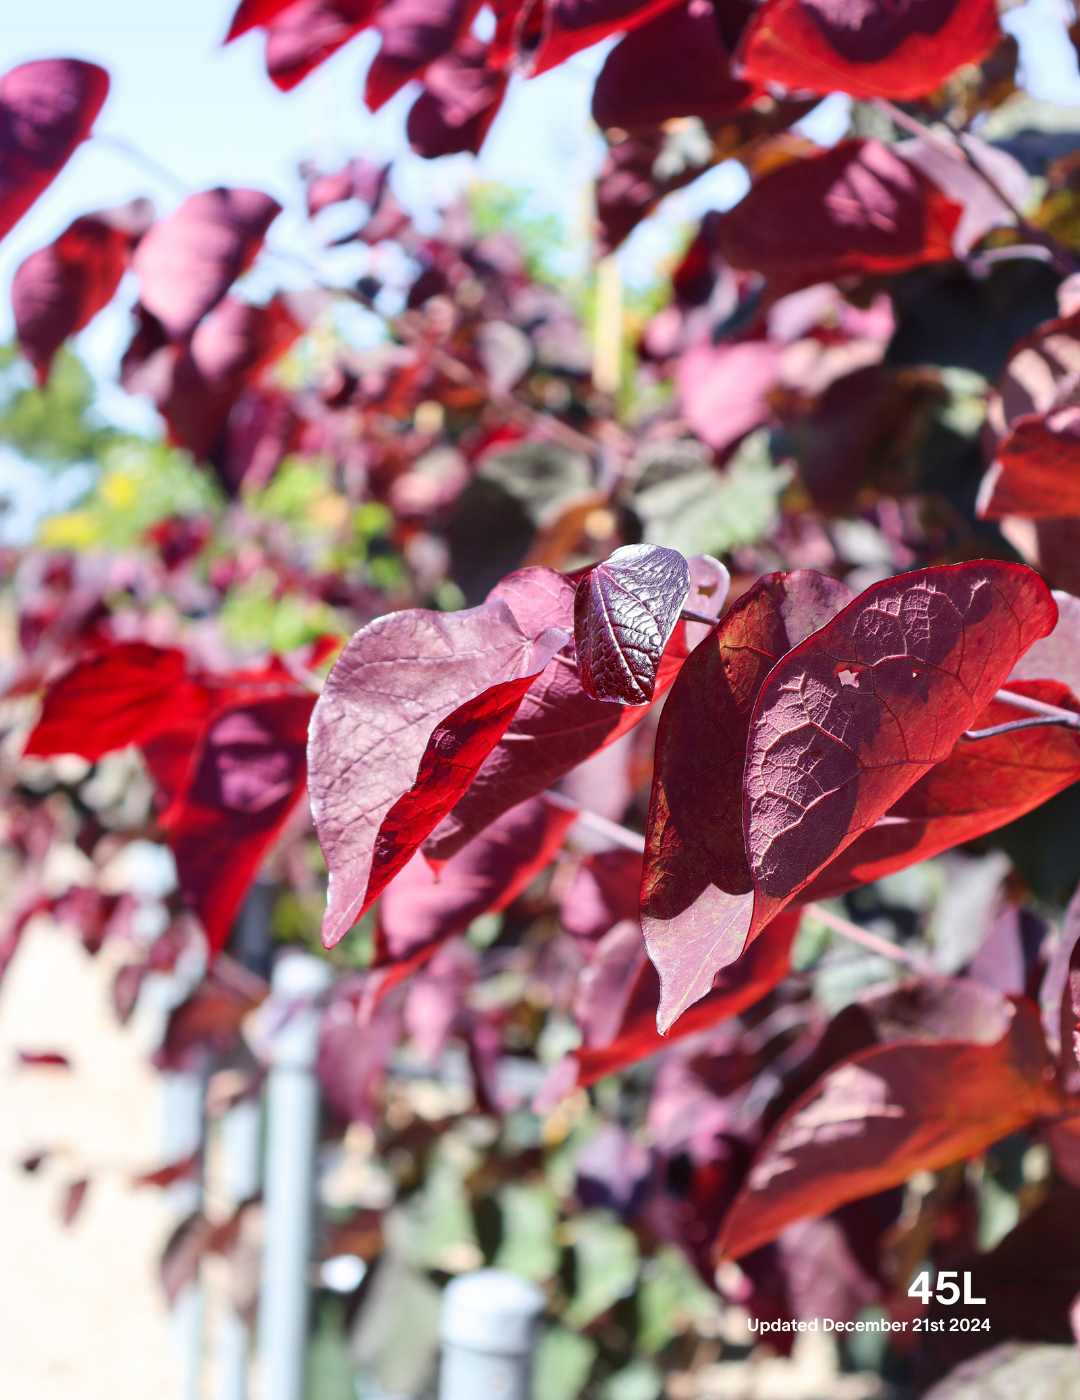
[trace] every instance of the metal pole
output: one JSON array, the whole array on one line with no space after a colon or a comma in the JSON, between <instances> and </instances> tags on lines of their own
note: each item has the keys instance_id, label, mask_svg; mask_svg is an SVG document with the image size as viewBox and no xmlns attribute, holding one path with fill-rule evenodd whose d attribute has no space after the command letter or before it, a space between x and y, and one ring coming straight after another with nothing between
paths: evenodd
<instances>
[{"instance_id":1,"label":"metal pole","mask_svg":"<svg viewBox=\"0 0 1080 1400\"><path fill-rule=\"evenodd\" d=\"M539 1320L546 1302L544 1293L535 1285L514 1274L499 1269L483 1269L455 1278L444 1291L440 1327L442 1350L438 1400L529 1400L531 1363Z\"/></svg>"},{"instance_id":2,"label":"metal pole","mask_svg":"<svg viewBox=\"0 0 1080 1400\"><path fill-rule=\"evenodd\" d=\"M190 1156L203 1141L204 1125L205 1077L199 1073L176 1072L163 1075L164 1101L164 1158L166 1162L180 1161ZM180 1400L198 1400L201 1374L205 1300L201 1279L197 1277L178 1294L171 1312L170 1329L181 1367ZM180 1181L172 1184L167 1190L179 1217L187 1217L202 1206L202 1181Z\"/></svg>"},{"instance_id":3,"label":"metal pole","mask_svg":"<svg viewBox=\"0 0 1080 1400\"><path fill-rule=\"evenodd\" d=\"M308 1282L320 1089L314 1074L320 1015L310 1004L334 980L331 966L307 954L290 952L278 961L272 975L270 1012L281 1016L279 1027L271 1036L267 1090L267 1129L264 1250L259 1312L258 1341L262 1400L303 1400L309 1295Z\"/></svg>"},{"instance_id":4,"label":"metal pole","mask_svg":"<svg viewBox=\"0 0 1080 1400\"><path fill-rule=\"evenodd\" d=\"M260 1164L261 1107L255 1098L241 1100L226 1111L221 1120L222 1158L222 1192L234 1207L252 1199L259 1190ZM248 1354L250 1341L248 1328L236 1311L230 1296L220 1327L217 1347L219 1400L248 1400Z\"/></svg>"}]
</instances>

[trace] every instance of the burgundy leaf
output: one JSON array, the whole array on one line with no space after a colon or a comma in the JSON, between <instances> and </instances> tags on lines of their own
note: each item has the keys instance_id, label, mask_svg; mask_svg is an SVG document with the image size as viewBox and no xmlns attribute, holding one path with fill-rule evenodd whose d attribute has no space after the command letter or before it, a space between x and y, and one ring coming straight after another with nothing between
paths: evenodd
<instances>
[{"instance_id":1,"label":"burgundy leaf","mask_svg":"<svg viewBox=\"0 0 1080 1400\"><path fill-rule=\"evenodd\" d=\"M891 150L876 140L846 140L830 150L789 162L765 174L720 222L719 247L731 267L762 272L780 292L852 275L895 272L953 257L952 238L962 210Z\"/></svg>"},{"instance_id":2,"label":"burgundy leaf","mask_svg":"<svg viewBox=\"0 0 1080 1400\"><path fill-rule=\"evenodd\" d=\"M424 844L424 852L433 862L447 859L504 812L553 785L584 760L631 729L647 713L643 707L625 707L595 700L584 692L575 668L559 658L552 660L530 688L505 734L489 755L469 789ZM574 623L575 584L552 569L528 568L507 576L491 593L489 600L504 599L524 627L557 626L571 633ZM684 634L676 627L657 676L656 694L667 690L686 654Z\"/></svg>"},{"instance_id":3,"label":"burgundy leaf","mask_svg":"<svg viewBox=\"0 0 1080 1400\"><path fill-rule=\"evenodd\" d=\"M899 6L876 0L845 4L832 0L770 0L759 8L744 33L735 57L746 80L793 89L809 89L823 95L839 89L857 98L889 97L900 101L920 98L934 91L961 65L978 63L992 51L1000 39L996 6L988 0L908 0Z\"/></svg>"},{"instance_id":4,"label":"burgundy leaf","mask_svg":"<svg viewBox=\"0 0 1080 1400\"><path fill-rule=\"evenodd\" d=\"M925 772L948 756L960 734L972 727L1027 647L1052 630L1058 613L1051 594L1035 573L1021 565L974 561L907 574L873 586L773 668L758 697L746 752L744 826L755 891L754 921L772 916L828 862L887 811Z\"/></svg>"},{"instance_id":5,"label":"burgundy leaf","mask_svg":"<svg viewBox=\"0 0 1080 1400\"><path fill-rule=\"evenodd\" d=\"M378 908L380 960L396 961L413 958L419 951L464 930L480 915L505 908L552 861L577 813L558 808L538 796L506 812L440 868L437 875L418 852L384 890Z\"/></svg>"},{"instance_id":6,"label":"burgundy leaf","mask_svg":"<svg viewBox=\"0 0 1080 1400\"><path fill-rule=\"evenodd\" d=\"M316 700L312 694L296 693L237 706L215 717L192 760L190 782L161 819L176 860L181 895L202 923L213 955L225 945L245 897L265 855L305 791L307 727Z\"/></svg>"},{"instance_id":7,"label":"burgundy leaf","mask_svg":"<svg viewBox=\"0 0 1080 1400\"><path fill-rule=\"evenodd\" d=\"M1013 156L969 134L964 134L953 147L926 137L896 142L891 149L919 171L940 190L945 197L962 208L963 214L953 234L955 256L962 257L994 227L1013 222L1015 209L1028 203L1031 183L1024 169Z\"/></svg>"},{"instance_id":8,"label":"burgundy leaf","mask_svg":"<svg viewBox=\"0 0 1080 1400\"><path fill-rule=\"evenodd\" d=\"M1051 1075L1044 1040L1033 1009L1021 1000L1005 1035L992 1044L984 1040L896 1041L863 1051L831 1070L783 1116L758 1153L746 1181L725 1220L717 1244L717 1254L736 1259L767 1242L796 1220L823 1215L840 1205L902 1183L919 1170L934 1171L978 1153L1044 1114L1057 1117L1062 1103Z\"/></svg>"},{"instance_id":9,"label":"burgundy leaf","mask_svg":"<svg viewBox=\"0 0 1080 1400\"><path fill-rule=\"evenodd\" d=\"M87 137L109 90L109 76L103 68L75 59L48 59L19 65L0 78L0 238L4 237L58 174L77 147Z\"/></svg>"},{"instance_id":10,"label":"burgundy leaf","mask_svg":"<svg viewBox=\"0 0 1080 1400\"><path fill-rule=\"evenodd\" d=\"M829 863L802 893L805 899L820 900L869 882L978 837L1020 817L1080 778L1080 736L1075 730L1050 726L1017 731L978 741L959 740L948 757L920 778L888 812ZM1008 686L1017 693L1080 712L1080 705L1066 687L1056 682L1010 680ZM1022 710L995 700L978 716L974 728L988 728L1023 717Z\"/></svg>"},{"instance_id":11,"label":"burgundy leaf","mask_svg":"<svg viewBox=\"0 0 1080 1400\"><path fill-rule=\"evenodd\" d=\"M260 308L226 295L199 324L185 346L166 345L154 351L148 360L137 366L137 346L125 357L122 380L129 392L149 392L166 421L173 442L189 449L198 460L223 457L228 420L244 389L287 350L301 332L281 297Z\"/></svg>"},{"instance_id":12,"label":"burgundy leaf","mask_svg":"<svg viewBox=\"0 0 1080 1400\"><path fill-rule=\"evenodd\" d=\"M578 670L583 691L594 699L632 705L648 705L652 701L660 662L690 590L690 574L686 559L677 551L654 545L639 544L621 547L585 575L578 585L575 598L575 636Z\"/></svg>"},{"instance_id":13,"label":"burgundy leaf","mask_svg":"<svg viewBox=\"0 0 1080 1400\"><path fill-rule=\"evenodd\" d=\"M389 168L363 158L357 158L336 173L324 175L316 175L309 180L306 191L308 212L312 217L331 204L356 198L374 207L388 176Z\"/></svg>"},{"instance_id":14,"label":"burgundy leaf","mask_svg":"<svg viewBox=\"0 0 1080 1400\"><path fill-rule=\"evenodd\" d=\"M260 23L267 32L266 67L272 82L282 91L290 91L310 73L364 28L370 19L376 0L294 0L290 5L275 8L275 12Z\"/></svg>"},{"instance_id":15,"label":"burgundy leaf","mask_svg":"<svg viewBox=\"0 0 1080 1400\"><path fill-rule=\"evenodd\" d=\"M42 1051L38 1052L20 1051L18 1055L18 1062L24 1066L70 1069L70 1061L67 1056L59 1052L51 1051Z\"/></svg>"},{"instance_id":16,"label":"burgundy leaf","mask_svg":"<svg viewBox=\"0 0 1080 1400\"><path fill-rule=\"evenodd\" d=\"M127 208L78 218L54 243L30 255L15 272L11 293L19 345L34 367L40 384L47 380L52 360L63 342L83 328L112 299L130 259L132 248L142 230L136 206L142 205L146 227L153 215L149 201L139 201Z\"/></svg>"},{"instance_id":17,"label":"burgundy leaf","mask_svg":"<svg viewBox=\"0 0 1080 1400\"><path fill-rule=\"evenodd\" d=\"M331 874L323 936L328 948L337 943L459 797L512 718L523 693L567 639L567 632L551 627L524 630L505 603L493 601L474 609L443 615L413 609L378 619L356 634L332 668L312 718L310 752L312 810Z\"/></svg>"},{"instance_id":18,"label":"burgundy leaf","mask_svg":"<svg viewBox=\"0 0 1080 1400\"><path fill-rule=\"evenodd\" d=\"M200 983L184 1001L170 1011L162 1044L153 1056L153 1063L159 1070L189 1072L203 1069L211 1057L224 1055L236 1046L242 1022L265 998L269 990L265 982L225 955L219 955Z\"/></svg>"},{"instance_id":19,"label":"burgundy leaf","mask_svg":"<svg viewBox=\"0 0 1080 1400\"><path fill-rule=\"evenodd\" d=\"M152 1185L165 1188L181 1181L198 1180L201 1174L203 1152L201 1146L187 1157L150 1172L139 1174L132 1179L132 1184L136 1186Z\"/></svg>"},{"instance_id":20,"label":"burgundy leaf","mask_svg":"<svg viewBox=\"0 0 1080 1400\"><path fill-rule=\"evenodd\" d=\"M636 918L642 870L642 857L636 852L621 848L587 855L579 866L561 902L560 920L564 928L573 936L586 942L596 942L618 922Z\"/></svg>"},{"instance_id":21,"label":"burgundy leaf","mask_svg":"<svg viewBox=\"0 0 1080 1400\"><path fill-rule=\"evenodd\" d=\"M478 0L383 0L374 13L372 25L382 36L382 44L368 71L364 94L365 106L375 112L409 81L419 76L429 64L449 51L467 31L478 7Z\"/></svg>"},{"instance_id":22,"label":"burgundy leaf","mask_svg":"<svg viewBox=\"0 0 1080 1400\"><path fill-rule=\"evenodd\" d=\"M755 699L772 666L794 646L824 624L850 600L850 589L810 570L787 574L766 575L732 605L717 627L686 661L662 713L658 732L641 901L642 924L650 956L659 973L664 990L658 1026L664 1032L691 1003L708 992L717 971L738 956L745 940L737 931L751 902L753 885L743 830L742 783L746 746Z\"/></svg>"},{"instance_id":23,"label":"burgundy leaf","mask_svg":"<svg viewBox=\"0 0 1080 1400\"><path fill-rule=\"evenodd\" d=\"M654 1054L676 1041L715 1027L753 1006L783 981L790 971L790 951L800 920L799 911L785 911L748 949L742 960L718 972L709 991L680 1017L665 1037L657 1031L657 1012L660 999L660 979L642 949L633 964L631 983L619 997L620 1015L611 1038L603 1045L597 1032L592 1035L592 1042L555 1066L536 1104L539 1110L579 1085L588 1086ZM622 955L626 948L613 942L612 951Z\"/></svg>"},{"instance_id":24,"label":"burgundy leaf","mask_svg":"<svg viewBox=\"0 0 1080 1400\"><path fill-rule=\"evenodd\" d=\"M487 61L488 48L471 36L464 36L453 50L431 63L424 74L424 89L409 112L406 130L411 149L426 159L462 152L478 153L502 101L508 80L507 74L492 70Z\"/></svg>"},{"instance_id":25,"label":"burgundy leaf","mask_svg":"<svg viewBox=\"0 0 1080 1400\"><path fill-rule=\"evenodd\" d=\"M602 130L617 128L632 133L652 129L672 119L696 117L708 124L720 121L727 114L753 99L755 87L730 77L729 56L722 40L718 20L711 0L683 0L627 34L610 52L593 88L592 116Z\"/></svg>"},{"instance_id":26,"label":"burgundy leaf","mask_svg":"<svg viewBox=\"0 0 1080 1400\"><path fill-rule=\"evenodd\" d=\"M190 196L174 213L155 224L140 242L132 261L141 281L141 303L157 319L170 339L181 340L190 335L204 315L216 306L237 278L250 266L281 206L269 196L253 190L219 188Z\"/></svg>"}]
</instances>

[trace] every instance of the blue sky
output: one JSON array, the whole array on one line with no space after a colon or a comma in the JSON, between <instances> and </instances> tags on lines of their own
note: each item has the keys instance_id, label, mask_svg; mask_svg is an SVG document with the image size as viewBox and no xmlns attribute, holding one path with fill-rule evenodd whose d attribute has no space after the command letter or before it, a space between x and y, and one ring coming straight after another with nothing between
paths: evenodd
<instances>
[{"instance_id":1,"label":"blue sky","mask_svg":"<svg viewBox=\"0 0 1080 1400\"><path fill-rule=\"evenodd\" d=\"M515 79L478 161L464 155L426 163L408 152L403 126L413 93L406 89L374 117L360 102L365 70L376 48L371 33L353 41L291 93L282 95L266 79L258 33L222 47L235 0L6 0L0 35L0 73L30 58L76 55L107 67L113 83L96 131L134 145L170 174L159 176L102 139L85 143L43 197L0 245L0 339L13 332L7 290L12 273L27 254L53 238L78 214L148 195L165 212L189 191L227 184L260 187L297 211L301 188L295 167L306 157L331 170L357 154L396 161L394 185L410 208L431 211L474 175L528 188L537 211L560 214L569 239L580 238L589 225L588 182L602 156L602 142L587 116L592 83L604 59L604 45L578 55L560 68L528 83ZM1028 87L1039 97L1080 104L1080 76L1063 24L1064 0L1031 0L1004 21L1020 37ZM742 168L730 161L667 201L662 216L637 232L623 258L630 278L641 281L670 243L672 226L736 201L747 185ZM107 387L130 331L127 310L135 289L125 283L124 294L81 335L78 347L105 387L103 410L119 421L146 428L154 422L150 407ZM845 100L835 96L810 116L807 133L826 144L836 140L846 127ZM310 235L296 212L277 220L269 240L281 247L302 247Z\"/></svg>"}]
</instances>

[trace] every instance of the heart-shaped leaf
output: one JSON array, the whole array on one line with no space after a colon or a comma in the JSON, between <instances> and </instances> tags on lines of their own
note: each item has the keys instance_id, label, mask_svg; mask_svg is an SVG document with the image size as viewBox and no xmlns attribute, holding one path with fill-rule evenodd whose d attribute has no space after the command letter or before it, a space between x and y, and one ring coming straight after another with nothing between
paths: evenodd
<instances>
[{"instance_id":1,"label":"heart-shaped leaf","mask_svg":"<svg viewBox=\"0 0 1080 1400\"><path fill-rule=\"evenodd\" d=\"M282 208L272 197L255 190L221 188L190 196L176 211L153 226L139 244L132 262L141 282L140 303L158 320L170 339L181 340L190 335L204 315L220 301L234 281L251 265L273 220Z\"/></svg>"},{"instance_id":2,"label":"heart-shaped leaf","mask_svg":"<svg viewBox=\"0 0 1080 1400\"><path fill-rule=\"evenodd\" d=\"M525 632L505 603L496 601L450 615L411 609L377 619L354 636L331 670L312 718L309 758L311 800L316 827L330 871L328 906L323 928L325 946L334 946L417 849L418 845L459 798L514 715L523 694L568 638L567 632L552 627Z\"/></svg>"},{"instance_id":3,"label":"heart-shaped leaf","mask_svg":"<svg viewBox=\"0 0 1080 1400\"><path fill-rule=\"evenodd\" d=\"M947 758L960 735L973 726L1026 649L1051 631L1057 619L1056 604L1041 578L1025 566L984 560L904 574L873 586L773 668L758 698L747 746L744 780L744 827L755 892L754 923L775 913L823 867L873 824L929 769Z\"/></svg>"},{"instance_id":4,"label":"heart-shaped leaf","mask_svg":"<svg viewBox=\"0 0 1080 1400\"><path fill-rule=\"evenodd\" d=\"M789 291L852 274L887 273L953 258L952 236L962 210L891 150L876 140L848 140L823 153L785 163L761 177L741 202L721 218L719 248L732 267L760 272L778 288Z\"/></svg>"},{"instance_id":5,"label":"heart-shaped leaf","mask_svg":"<svg viewBox=\"0 0 1080 1400\"><path fill-rule=\"evenodd\" d=\"M1050 1064L1036 1014L1028 1003L1020 1002L1005 1034L993 1044L947 1040L935 1042L902 1040L869 1049L836 1066L783 1116L757 1155L746 1180L724 1222L717 1243L717 1254L736 1259L767 1243L800 1218L821 1216L841 1205L907 1181L918 1170L934 1171L976 1154L1044 1114L1060 1113L1060 1098L1052 1080L1045 1077Z\"/></svg>"},{"instance_id":6,"label":"heart-shaped leaf","mask_svg":"<svg viewBox=\"0 0 1080 1400\"><path fill-rule=\"evenodd\" d=\"M0 239L8 232L50 184L88 133L102 106L109 89L109 75L101 67L75 59L59 58L25 63L7 72L0 81Z\"/></svg>"},{"instance_id":7,"label":"heart-shaped leaf","mask_svg":"<svg viewBox=\"0 0 1080 1400\"><path fill-rule=\"evenodd\" d=\"M773 665L796 644L825 623L851 599L850 589L812 570L766 575L732 605L721 621L685 662L663 711L658 730L641 899L642 928L664 990L658 1025L665 1032L687 1006L710 991L716 972L739 956L746 938L742 926L753 887L743 831L742 780L747 738L756 695Z\"/></svg>"},{"instance_id":8,"label":"heart-shaped leaf","mask_svg":"<svg viewBox=\"0 0 1080 1400\"><path fill-rule=\"evenodd\" d=\"M690 591L690 572L686 559L677 551L655 545L642 544L620 547L607 560L593 567L577 585L574 614L578 670L584 692L594 699L632 705L648 705L652 700L661 658Z\"/></svg>"},{"instance_id":9,"label":"heart-shaped leaf","mask_svg":"<svg viewBox=\"0 0 1080 1400\"><path fill-rule=\"evenodd\" d=\"M981 61L1001 39L993 0L915 0L902 8L882 0L866 0L858 6L844 7L819 0L770 0L756 11L735 54L747 81L823 93L840 90L859 98L888 97L899 100L916 99L935 90L960 66Z\"/></svg>"}]
</instances>

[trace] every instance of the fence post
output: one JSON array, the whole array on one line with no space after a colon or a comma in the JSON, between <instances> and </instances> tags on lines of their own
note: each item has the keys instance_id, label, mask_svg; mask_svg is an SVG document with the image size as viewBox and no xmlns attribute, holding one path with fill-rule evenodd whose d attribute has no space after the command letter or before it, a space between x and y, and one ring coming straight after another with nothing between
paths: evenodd
<instances>
[{"instance_id":1,"label":"fence post","mask_svg":"<svg viewBox=\"0 0 1080 1400\"><path fill-rule=\"evenodd\" d=\"M233 1207L237 1207L257 1196L260 1180L261 1154L261 1104L256 1098L243 1098L226 1110L221 1119L221 1144L222 1192ZM221 1321L217 1351L218 1373L218 1400L248 1400L248 1373L249 1329L237 1311L230 1295Z\"/></svg>"},{"instance_id":2,"label":"fence post","mask_svg":"<svg viewBox=\"0 0 1080 1400\"><path fill-rule=\"evenodd\" d=\"M264 1247L258 1325L261 1400L303 1400L309 1308L309 1269L319 1104L319 1091L314 1072L320 1015L311 1002L333 982L333 972L329 964L304 953L289 953L280 958L273 970L269 1014L278 1023L270 1035L267 1089L267 1132L264 1202Z\"/></svg>"},{"instance_id":3,"label":"fence post","mask_svg":"<svg viewBox=\"0 0 1080 1400\"><path fill-rule=\"evenodd\" d=\"M544 1293L535 1285L505 1270L483 1269L454 1278L444 1291L440 1324L441 1354L439 1400L528 1400L532 1357L539 1319L546 1302Z\"/></svg>"}]
</instances>

